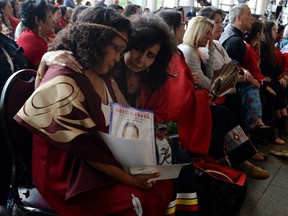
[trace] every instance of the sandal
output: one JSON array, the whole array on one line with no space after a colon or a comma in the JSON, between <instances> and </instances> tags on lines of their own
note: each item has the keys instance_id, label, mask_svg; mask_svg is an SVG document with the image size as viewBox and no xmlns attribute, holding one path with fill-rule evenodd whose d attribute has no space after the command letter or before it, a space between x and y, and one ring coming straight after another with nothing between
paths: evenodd
<instances>
[{"instance_id":1,"label":"sandal","mask_svg":"<svg viewBox=\"0 0 288 216\"><path fill-rule=\"evenodd\" d=\"M252 159L259 161L266 161L267 159L267 155L261 152L256 153L253 157L252 155Z\"/></svg>"},{"instance_id":2,"label":"sandal","mask_svg":"<svg viewBox=\"0 0 288 216\"><path fill-rule=\"evenodd\" d=\"M283 150L277 151L272 150L272 151L269 152L275 156L279 157L283 159L288 159L288 151L287 150Z\"/></svg>"},{"instance_id":3,"label":"sandal","mask_svg":"<svg viewBox=\"0 0 288 216\"><path fill-rule=\"evenodd\" d=\"M285 143L285 141L278 137L274 140L274 144L280 145L284 145Z\"/></svg>"}]
</instances>

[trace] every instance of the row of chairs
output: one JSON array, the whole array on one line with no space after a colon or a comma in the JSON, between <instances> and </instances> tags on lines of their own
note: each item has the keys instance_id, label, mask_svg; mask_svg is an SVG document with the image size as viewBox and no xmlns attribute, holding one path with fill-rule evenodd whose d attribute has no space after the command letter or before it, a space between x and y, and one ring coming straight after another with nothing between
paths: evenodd
<instances>
[{"instance_id":1,"label":"row of chairs","mask_svg":"<svg viewBox=\"0 0 288 216\"><path fill-rule=\"evenodd\" d=\"M12 159L12 173L11 188L15 207L26 215L53 216L57 215L43 199L37 189L33 186L32 179L32 170L31 166L32 152L32 133L17 123L13 118L18 111L33 92L36 75L36 70L25 69L16 72L7 80L2 91L0 102L0 110L1 124L3 128L5 136L5 140L4 144L9 145L9 147Z\"/></svg>"}]
</instances>

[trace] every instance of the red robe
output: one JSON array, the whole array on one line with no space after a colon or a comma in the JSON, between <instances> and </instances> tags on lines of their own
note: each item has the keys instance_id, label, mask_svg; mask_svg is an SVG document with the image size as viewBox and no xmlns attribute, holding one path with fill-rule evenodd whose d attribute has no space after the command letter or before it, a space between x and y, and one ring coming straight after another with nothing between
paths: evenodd
<instances>
[{"instance_id":1,"label":"red robe","mask_svg":"<svg viewBox=\"0 0 288 216\"><path fill-rule=\"evenodd\" d=\"M260 58L260 54L254 47L247 43L246 44L246 51L244 57L244 65L243 67L249 71L253 77L255 79L261 84L264 78L261 72L260 64L261 60Z\"/></svg>"},{"instance_id":2,"label":"red robe","mask_svg":"<svg viewBox=\"0 0 288 216\"><path fill-rule=\"evenodd\" d=\"M106 215L110 213L117 215L127 215L135 213L132 199L134 195L140 200L143 210L143 215L163 215L172 195L172 183L168 181L158 181L151 190L145 191L119 183L114 179L102 173L88 164L87 159L108 164L122 168L120 164L116 161L109 149L99 135L98 131L108 132L101 108L101 100L88 79L84 74L76 73L59 66L51 66L47 72L42 82L15 117L15 120L35 133L33 141L33 179L38 190L50 206L60 215L79 216ZM116 101L111 84L106 80L106 84L112 98ZM155 204L158 210L154 209Z\"/></svg>"},{"instance_id":3,"label":"red robe","mask_svg":"<svg viewBox=\"0 0 288 216\"><path fill-rule=\"evenodd\" d=\"M21 33L21 34L17 40L17 44L22 47L24 51L24 55L27 60L30 67L37 69L40 63L42 56L46 53L48 48L47 46L47 42L35 32L29 29L26 29L25 31Z\"/></svg>"},{"instance_id":4,"label":"red robe","mask_svg":"<svg viewBox=\"0 0 288 216\"><path fill-rule=\"evenodd\" d=\"M170 74L168 79L162 87L153 93L144 88L141 89L141 91L138 102L140 106L145 109L154 110L156 123L157 122L178 121L178 129L180 145L187 150L196 154L207 154L209 149L212 130L212 120L211 113L208 101L208 93L204 90L199 90L195 91L193 79L191 72L186 63L178 54L174 53L169 65L169 72Z\"/></svg>"}]
</instances>

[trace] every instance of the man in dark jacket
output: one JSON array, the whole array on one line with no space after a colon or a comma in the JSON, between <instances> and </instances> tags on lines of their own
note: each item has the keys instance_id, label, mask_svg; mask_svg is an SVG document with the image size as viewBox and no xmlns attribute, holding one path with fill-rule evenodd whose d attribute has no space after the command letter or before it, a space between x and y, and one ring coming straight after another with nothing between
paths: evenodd
<instances>
[{"instance_id":1,"label":"man in dark jacket","mask_svg":"<svg viewBox=\"0 0 288 216\"><path fill-rule=\"evenodd\" d=\"M244 56L246 51L246 47L243 38L244 40L244 32L249 31L252 25L253 21L253 17L251 13L250 9L247 5L243 4L239 5L235 6L231 9L229 13L229 17L230 25L226 27L225 31L222 34L219 41L220 41L230 57L230 58L236 60L242 67L244 64Z\"/></svg>"}]
</instances>

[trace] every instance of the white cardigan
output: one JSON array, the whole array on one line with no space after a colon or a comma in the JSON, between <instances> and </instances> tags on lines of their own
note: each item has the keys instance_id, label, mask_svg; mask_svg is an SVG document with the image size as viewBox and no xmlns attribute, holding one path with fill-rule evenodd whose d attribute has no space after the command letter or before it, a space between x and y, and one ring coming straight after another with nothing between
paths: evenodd
<instances>
[{"instance_id":1,"label":"white cardigan","mask_svg":"<svg viewBox=\"0 0 288 216\"><path fill-rule=\"evenodd\" d=\"M185 60L189 67L192 73L194 72L198 72L201 76L203 83L202 87L206 89L210 89L210 85L214 72L214 60L215 60L214 56L214 52L215 48L214 45L209 47L208 52L209 57L207 60L205 65L206 69L206 77L204 74L201 68L201 62L199 52L194 50L192 47L186 44L181 44L177 47L183 52L185 59Z\"/></svg>"}]
</instances>

